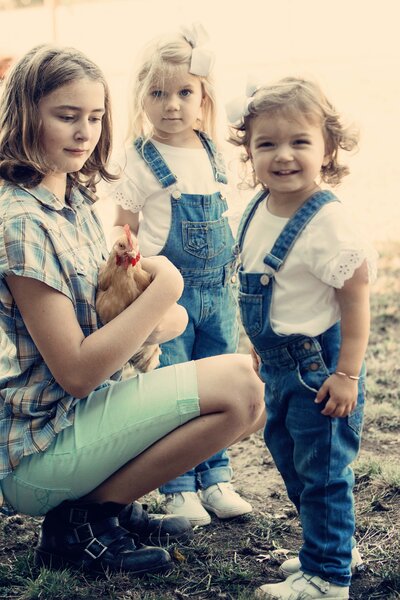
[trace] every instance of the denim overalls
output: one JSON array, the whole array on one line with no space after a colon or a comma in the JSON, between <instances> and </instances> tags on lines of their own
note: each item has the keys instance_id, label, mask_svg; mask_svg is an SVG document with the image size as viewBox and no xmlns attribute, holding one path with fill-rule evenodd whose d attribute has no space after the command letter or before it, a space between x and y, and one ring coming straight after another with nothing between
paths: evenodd
<instances>
[{"instance_id":1,"label":"denim overalls","mask_svg":"<svg viewBox=\"0 0 400 600\"><path fill-rule=\"evenodd\" d=\"M160 367L168 365L236 351L238 342L237 302L235 292L234 259L232 249L234 240L227 218L222 215L228 209L226 200L219 191L208 195L182 193L179 188L179 182L151 140L144 143L140 137L135 142L135 147L163 188L171 187L171 226L165 245L160 254L169 258L182 274L185 286L179 302L188 312L189 322L183 334L161 346ZM161 493L173 493L179 491L195 491L200 487L204 489L215 483L230 481L232 475L227 452L222 450L193 470L166 484L160 488ZM216 183L227 183L224 164L212 141L202 132L196 132L209 158Z\"/></svg>"},{"instance_id":2,"label":"denim overalls","mask_svg":"<svg viewBox=\"0 0 400 600\"><path fill-rule=\"evenodd\" d=\"M267 416L264 439L283 478L290 498L298 510L303 530L304 543L299 555L303 571L338 585L349 586L352 540L355 525L352 490L354 478L350 465L358 453L362 426L364 399L364 376L359 381L357 408L348 418L331 418L321 414L324 404L314 404L316 393L328 376L335 371L340 347L340 322L314 338L298 334L282 335L275 333L270 323L270 311L274 285L274 273L280 269L305 227L321 207L337 199L330 191L318 191L309 198L288 221L271 250L264 258L266 269L264 273L245 272L239 267L239 307L244 328L261 359L260 375L265 383L265 397ZM240 223L235 250L238 261L246 231L258 205L269 193L263 190L249 204Z\"/></svg>"}]
</instances>

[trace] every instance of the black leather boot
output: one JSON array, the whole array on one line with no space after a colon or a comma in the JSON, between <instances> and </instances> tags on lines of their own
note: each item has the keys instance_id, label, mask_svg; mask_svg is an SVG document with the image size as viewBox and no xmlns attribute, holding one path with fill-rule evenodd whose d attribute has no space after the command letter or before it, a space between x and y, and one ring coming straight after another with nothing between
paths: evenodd
<instances>
[{"instance_id":1,"label":"black leather boot","mask_svg":"<svg viewBox=\"0 0 400 600\"><path fill-rule=\"evenodd\" d=\"M124 571L137 576L149 573L159 573L172 568L172 561L168 552L161 548L149 547L144 546L137 548L131 535L119 525L118 516L123 505L110 502L102 504L88 504L66 501L45 515L40 532L38 543L35 550L35 561L37 565L52 568L72 567L96 574L103 574L107 572Z\"/></svg>"},{"instance_id":2,"label":"black leather boot","mask_svg":"<svg viewBox=\"0 0 400 600\"><path fill-rule=\"evenodd\" d=\"M184 544L193 538L193 529L188 518L174 515L165 515L161 514L153 515L147 512L147 507L138 502L134 502L125 506L119 514L119 524L131 533L136 544L148 544L158 546L167 546L171 544L178 543Z\"/></svg>"}]
</instances>

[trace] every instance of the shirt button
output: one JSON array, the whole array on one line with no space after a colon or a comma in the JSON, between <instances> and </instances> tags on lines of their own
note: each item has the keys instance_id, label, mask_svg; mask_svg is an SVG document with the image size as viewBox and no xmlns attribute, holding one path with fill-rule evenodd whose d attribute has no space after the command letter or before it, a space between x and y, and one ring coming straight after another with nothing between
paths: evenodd
<instances>
[{"instance_id":1,"label":"shirt button","mask_svg":"<svg viewBox=\"0 0 400 600\"><path fill-rule=\"evenodd\" d=\"M311 349L311 342L307 341L306 341L303 346L304 349L309 350Z\"/></svg>"},{"instance_id":2,"label":"shirt button","mask_svg":"<svg viewBox=\"0 0 400 600\"><path fill-rule=\"evenodd\" d=\"M236 275L233 275L231 278L231 283L236 283L237 278Z\"/></svg>"},{"instance_id":3,"label":"shirt button","mask_svg":"<svg viewBox=\"0 0 400 600\"><path fill-rule=\"evenodd\" d=\"M260 281L261 285L265 286L268 285L270 278L267 274L262 274L260 278Z\"/></svg>"},{"instance_id":4,"label":"shirt button","mask_svg":"<svg viewBox=\"0 0 400 600\"><path fill-rule=\"evenodd\" d=\"M318 370L320 365L318 363L314 362L309 365L309 370L313 371L317 371Z\"/></svg>"},{"instance_id":5,"label":"shirt button","mask_svg":"<svg viewBox=\"0 0 400 600\"><path fill-rule=\"evenodd\" d=\"M180 199L182 194L181 193L179 190L174 190L171 195L174 199L178 200Z\"/></svg>"}]
</instances>

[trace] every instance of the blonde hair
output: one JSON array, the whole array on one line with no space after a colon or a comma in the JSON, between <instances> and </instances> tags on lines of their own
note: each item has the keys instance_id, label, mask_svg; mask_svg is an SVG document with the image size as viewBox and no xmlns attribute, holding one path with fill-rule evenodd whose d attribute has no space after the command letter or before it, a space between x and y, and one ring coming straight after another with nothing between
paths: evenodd
<instances>
[{"instance_id":1,"label":"blonde hair","mask_svg":"<svg viewBox=\"0 0 400 600\"><path fill-rule=\"evenodd\" d=\"M249 114L242 118L241 123L230 127L229 141L235 145L244 147L242 158L243 163L247 163L250 158L247 150L250 144L250 124L253 119L261 114L269 113L272 117L277 114L282 114L292 117L300 114L307 119L320 122L325 140L327 153L330 157L329 164L321 166L321 178L326 184L337 185L349 172L349 168L345 165L339 163L338 156L340 149L350 151L357 147L358 139L358 132L354 127L345 125L339 114L316 83L312 81L294 77L286 77L273 84L261 87L254 94L249 104L248 110ZM250 176L245 179L251 188L257 186L254 169Z\"/></svg>"},{"instance_id":2,"label":"blonde hair","mask_svg":"<svg viewBox=\"0 0 400 600\"><path fill-rule=\"evenodd\" d=\"M145 47L134 74L132 89L127 140L132 141L142 135L146 140L153 136L153 127L146 115L144 108L144 100L151 86L159 86L162 90L166 80L173 78L176 70L185 66L190 68L193 47L182 34L160 36L154 39ZM213 78L211 73L206 76L197 76L201 82L203 97L202 116L199 122L199 128L215 140L216 134L216 101Z\"/></svg>"},{"instance_id":3,"label":"blonde hair","mask_svg":"<svg viewBox=\"0 0 400 600\"><path fill-rule=\"evenodd\" d=\"M4 83L0 100L0 178L16 184L20 183L28 187L37 186L52 169L47 162L41 139L41 120L39 112L39 103L41 99L62 86L77 80L86 78L100 83L104 86L105 106L105 113L102 120L102 131L95 149L80 171L70 175L73 180L84 182L88 187L94 189L96 180L102 178L109 181L116 178L105 169L110 154L112 139L112 127L109 89L101 70L89 59L76 49L59 47L50 45L41 45L34 48L18 61L8 73Z\"/></svg>"}]
</instances>

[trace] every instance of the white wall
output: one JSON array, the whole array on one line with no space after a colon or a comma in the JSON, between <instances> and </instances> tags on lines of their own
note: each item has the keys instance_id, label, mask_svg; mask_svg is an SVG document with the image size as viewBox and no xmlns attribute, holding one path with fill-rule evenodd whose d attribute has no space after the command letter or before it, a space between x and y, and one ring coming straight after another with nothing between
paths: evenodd
<instances>
[{"instance_id":1,"label":"white wall","mask_svg":"<svg viewBox=\"0 0 400 600\"><path fill-rule=\"evenodd\" d=\"M229 0L116 0L81 3L71 1L57 9L55 27L57 42L78 47L99 63L105 72L112 89L117 141L121 141L125 130L129 75L134 57L143 44L153 36L163 31L176 29L180 24L200 20L207 29L217 56L216 68L221 103L241 92L249 71L267 80L290 74L309 75L318 79L338 108L357 122L361 130L360 151L350 160L351 174L338 189L338 193L351 207L374 239L397 238L400 219L400 205L397 189L399 170L396 144L400 138L399 100L400 94L400 54L398 40L397 0L382 0L379 4L356 0L337 0L333 3L325 0L282 0L273 3L268 0L237 1ZM53 41L53 21L49 8L35 8L0 12L0 52L21 54L37 43Z\"/></svg>"}]
</instances>

